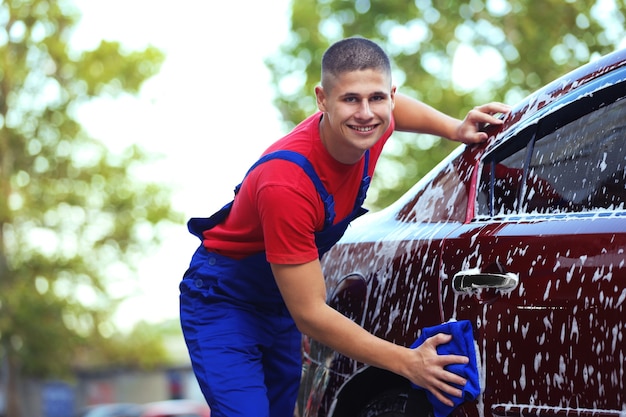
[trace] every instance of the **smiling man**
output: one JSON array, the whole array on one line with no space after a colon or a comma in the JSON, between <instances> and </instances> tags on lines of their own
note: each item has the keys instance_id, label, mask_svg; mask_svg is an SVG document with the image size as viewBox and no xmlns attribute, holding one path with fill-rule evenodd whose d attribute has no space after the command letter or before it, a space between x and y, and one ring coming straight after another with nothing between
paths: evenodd
<instances>
[{"instance_id":1,"label":"smiling man","mask_svg":"<svg viewBox=\"0 0 626 417\"><path fill-rule=\"evenodd\" d=\"M293 417L301 370L301 332L356 360L394 372L430 391L443 403L453 404L447 396L461 396L461 391L450 384L464 385L464 379L444 369L447 365L468 362L467 357L437 354L436 347L450 340L450 336L441 334L432 337L416 349L399 346L374 336L326 304L326 290L320 259L342 236L350 222L367 211L362 208L371 177L384 145L394 130L427 133L466 143L486 141L486 134L478 131L479 123L501 124L494 114L509 111L508 105L492 103L471 110L463 121L450 117L418 101L396 93L392 82L389 58L378 45L364 38L348 38L334 44L325 52L322 62L322 83L315 90L319 111L302 122L290 133L270 146L237 188L234 200L210 218L194 218L189 221L189 229L202 240L181 283L181 322L195 373L214 417L229 416Z\"/></svg>"}]
</instances>

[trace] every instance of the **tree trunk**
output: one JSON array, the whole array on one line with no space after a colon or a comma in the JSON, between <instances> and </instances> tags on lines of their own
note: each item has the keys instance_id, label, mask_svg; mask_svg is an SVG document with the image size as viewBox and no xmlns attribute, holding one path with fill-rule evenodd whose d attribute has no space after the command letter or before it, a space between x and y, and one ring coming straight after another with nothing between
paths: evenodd
<instances>
[{"instance_id":1,"label":"tree trunk","mask_svg":"<svg viewBox=\"0 0 626 417\"><path fill-rule=\"evenodd\" d=\"M19 359L12 351L8 346L5 352L6 374L6 417L22 417L22 414L19 391Z\"/></svg>"}]
</instances>

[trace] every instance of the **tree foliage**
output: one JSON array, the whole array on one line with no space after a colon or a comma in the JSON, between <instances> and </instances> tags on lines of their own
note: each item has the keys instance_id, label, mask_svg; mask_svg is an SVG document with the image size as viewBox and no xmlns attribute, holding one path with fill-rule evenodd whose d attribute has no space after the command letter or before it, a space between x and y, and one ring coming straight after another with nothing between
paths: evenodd
<instances>
[{"instance_id":1,"label":"tree foliage","mask_svg":"<svg viewBox=\"0 0 626 417\"><path fill-rule=\"evenodd\" d=\"M177 364L177 358L171 356L172 352L168 350L167 341L172 340L180 342L183 338L179 320L172 320L157 324L148 323L143 321L136 324L128 334L117 333L107 338L97 334L77 352L77 356L73 360L74 367L78 370L108 368L145 369L153 369L160 366Z\"/></svg>"},{"instance_id":2,"label":"tree foliage","mask_svg":"<svg viewBox=\"0 0 626 417\"><path fill-rule=\"evenodd\" d=\"M400 91L417 98L453 116L462 117L474 106L494 100L513 104L540 86L598 56L613 51L624 39L626 0L547 0L540 2L529 0L354 0L299 0L291 3L291 34L277 54L268 60L277 92L276 102L289 128L316 109L312 88L319 82L321 55L330 44L344 37L363 36L378 42L390 55L394 68L394 81ZM436 138L396 134L395 144L386 149L372 187L369 204L381 207L394 200L443 158L457 144Z\"/></svg>"},{"instance_id":3,"label":"tree foliage","mask_svg":"<svg viewBox=\"0 0 626 417\"><path fill-rule=\"evenodd\" d=\"M73 353L89 336L111 328L109 318L117 300L107 292L109 285L133 278L133 266L142 255L155 248L159 240L159 225L163 222L182 220L170 207L170 191L157 184L139 181L132 171L152 158L134 145L119 153L112 153L102 143L89 137L76 119L76 107L94 98L138 92L143 82L158 71L164 56L152 46L140 51L126 51L116 42L102 42L95 50L79 52L71 49L68 43L73 29L80 17L69 0L3 0L0 5L0 356L9 376L7 414L17 416L14 377L17 372L39 376L62 375L69 370Z\"/></svg>"}]
</instances>

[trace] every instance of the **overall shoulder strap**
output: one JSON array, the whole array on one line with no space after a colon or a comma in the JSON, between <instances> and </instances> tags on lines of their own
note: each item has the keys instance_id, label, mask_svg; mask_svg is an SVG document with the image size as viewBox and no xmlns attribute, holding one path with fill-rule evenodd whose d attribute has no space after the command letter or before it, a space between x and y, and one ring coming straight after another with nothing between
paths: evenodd
<instances>
[{"instance_id":1,"label":"overall shoulder strap","mask_svg":"<svg viewBox=\"0 0 626 417\"><path fill-rule=\"evenodd\" d=\"M334 203L333 196L329 194L309 160L301 154L297 152L289 150L279 150L262 156L246 173L246 176L259 165L268 161L275 159L282 159L294 163L302 168L313 183L324 204L325 210L325 227L333 224L335 216ZM235 189L235 195L239 192L241 186L241 182Z\"/></svg>"},{"instance_id":2,"label":"overall shoulder strap","mask_svg":"<svg viewBox=\"0 0 626 417\"><path fill-rule=\"evenodd\" d=\"M369 163L369 155L370 153L368 149L364 156L364 164L362 176L361 183L355 204L354 209L355 211L359 211L362 213L358 215L364 214L367 210L363 209L362 206L365 200L367 195L367 191L371 182L371 178L368 173Z\"/></svg>"}]
</instances>

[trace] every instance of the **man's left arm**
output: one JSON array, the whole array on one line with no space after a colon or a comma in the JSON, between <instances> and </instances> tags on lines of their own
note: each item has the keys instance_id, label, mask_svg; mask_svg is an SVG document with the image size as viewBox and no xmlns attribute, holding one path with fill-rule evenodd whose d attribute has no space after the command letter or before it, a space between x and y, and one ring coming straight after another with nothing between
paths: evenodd
<instances>
[{"instance_id":1,"label":"man's left arm","mask_svg":"<svg viewBox=\"0 0 626 417\"><path fill-rule=\"evenodd\" d=\"M498 125L503 123L503 120L495 116L510 112L510 107L504 103L493 102L478 106L469 111L465 118L461 120L450 116L420 101L396 92L393 113L396 125L396 130L401 131L429 134L468 144L484 142L487 138L487 134L480 131L481 126L488 124Z\"/></svg>"}]
</instances>

